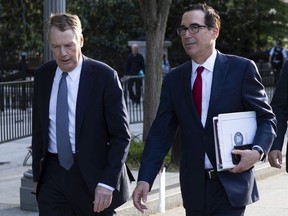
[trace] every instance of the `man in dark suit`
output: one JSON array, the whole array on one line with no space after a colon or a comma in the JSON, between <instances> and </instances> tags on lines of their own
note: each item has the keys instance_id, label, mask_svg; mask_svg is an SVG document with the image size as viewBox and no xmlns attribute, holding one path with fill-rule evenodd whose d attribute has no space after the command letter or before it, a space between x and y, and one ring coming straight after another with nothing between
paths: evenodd
<instances>
[{"instance_id":1,"label":"man in dark suit","mask_svg":"<svg viewBox=\"0 0 288 216\"><path fill-rule=\"evenodd\" d=\"M129 148L130 137L127 113L121 86L117 72L104 63L86 57L80 52L84 42L81 24L78 16L65 13L51 15L47 22L47 37L54 59L40 67L35 74L35 86L33 108L33 128L32 143L33 165L33 177L37 185L36 191L40 216L56 216L97 215L102 216L115 215L114 209L126 202L129 198L130 181L125 164ZM56 99L60 97L60 77L66 77L66 99L61 101ZM67 127L58 132L61 127L60 118L66 116ZM68 104L67 111L60 113L61 105L63 101ZM62 153L61 148L66 142L70 142ZM69 141L63 141L66 133ZM62 137L62 142L57 140Z\"/></svg>"},{"instance_id":2,"label":"man in dark suit","mask_svg":"<svg viewBox=\"0 0 288 216\"><path fill-rule=\"evenodd\" d=\"M180 181L184 208L187 216L210 216L214 215L229 216L237 216L244 215L246 205L254 202L259 199L255 178L253 172L253 167L256 162L263 159L270 148L275 136L276 125L275 118L270 106L255 63L251 60L236 56L223 54L215 49L216 40L220 30L220 17L214 9L204 4L195 4L188 7L183 14L181 24L177 31L181 38L184 49L191 58L191 60L177 67L164 77L159 106L156 117L148 134L141 161L137 185L132 196L135 207L142 212L147 208L145 204L149 190L162 165L164 157L168 152L173 142L177 128L181 131L181 144ZM256 111L258 128L253 142L253 149L239 150L234 150L233 153L238 155L242 158L237 166L229 170L220 172L216 171L215 147L212 118L221 113L243 112L241 111ZM199 79L203 85L196 89L195 85L199 86ZM199 92L194 94L194 89Z\"/></svg>"},{"instance_id":3,"label":"man in dark suit","mask_svg":"<svg viewBox=\"0 0 288 216\"><path fill-rule=\"evenodd\" d=\"M282 150L284 143L284 138L287 130L288 112L288 61L285 61L281 71L280 78L275 91L271 103L271 105L276 116L277 120L277 138L275 139L268 156L269 162L271 166L277 168L281 169L282 159ZM286 148L286 172L288 172L288 153Z\"/></svg>"}]
</instances>

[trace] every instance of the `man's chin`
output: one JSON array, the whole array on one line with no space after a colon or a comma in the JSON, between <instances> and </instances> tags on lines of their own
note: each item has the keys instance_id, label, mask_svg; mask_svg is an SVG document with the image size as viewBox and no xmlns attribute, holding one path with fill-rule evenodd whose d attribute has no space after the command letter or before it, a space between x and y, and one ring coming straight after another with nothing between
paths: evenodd
<instances>
[{"instance_id":1,"label":"man's chin","mask_svg":"<svg viewBox=\"0 0 288 216\"><path fill-rule=\"evenodd\" d=\"M70 64L71 65L65 64L66 65L60 64L62 65L58 65L61 70L67 72L73 71L72 70L76 67L74 67Z\"/></svg>"},{"instance_id":2,"label":"man's chin","mask_svg":"<svg viewBox=\"0 0 288 216\"><path fill-rule=\"evenodd\" d=\"M190 57L194 57L192 56L196 55L197 51L196 53L195 50L191 48L186 48L185 50L188 56L189 55Z\"/></svg>"}]
</instances>

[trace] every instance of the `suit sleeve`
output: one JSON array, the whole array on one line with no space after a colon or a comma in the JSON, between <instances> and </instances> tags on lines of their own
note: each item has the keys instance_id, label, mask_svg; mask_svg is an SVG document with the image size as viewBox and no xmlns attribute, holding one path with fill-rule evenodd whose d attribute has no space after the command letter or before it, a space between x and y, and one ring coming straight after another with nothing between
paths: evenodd
<instances>
[{"instance_id":1,"label":"suit sleeve","mask_svg":"<svg viewBox=\"0 0 288 216\"><path fill-rule=\"evenodd\" d=\"M271 107L268 102L268 97L262 84L260 75L254 62L250 62L247 66L244 80L243 91L243 102L247 110L252 110L256 111L257 121L257 129L253 143L253 145L260 145L264 152L266 156L276 136L276 119Z\"/></svg>"},{"instance_id":2,"label":"suit sleeve","mask_svg":"<svg viewBox=\"0 0 288 216\"><path fill-rule=\"evenodd\" d=\"M108 78L105 89L104 102L104 106L106 123L109 136L109 145L108 162L100 181L119 190L119 180L121 172L128 155L130 143L129 120L121 84L116 71ZM115 178L111 177L115 176Z\"/></svg>"},{"instance_id":3,"label":"suit sleeve","mask_svg":"<svg viewBox=\"0 0 288 216\"><path fill-rule=\"evenodd\" d=\"M284 138L287 129L288 111L288 61L285 61L281 72L279 81L273 96L271 103L271 105L276 116L277 122L277 138L275 139L273 144L271 150L279 150L281 151L283 146Z\"/></svg>"},{"instance_id":4,"label":"suit sleeve","mask_svg":"<svg viewBox=\"0 0 288 216\"><path fill-rule=\"evenodd\" d=\"M39 84L38 83L39 77L38 79L37 71L34 78L34 93L33 97L32 122L32 157L33 161L32 162L33 176L33 180L34 182L38 182L38 180L40 172L41 160L43 156L42 147L43 146L42 141L42 134L39 111L38 102L38 93L37 89Z\"/></svg>"},{"instance_id":5,"label":"suit sleeve","mask_svg":"<svg viewBox=\"0 0 288 216\"><path fill-rule=\"evenodd\" d=\"M166 76L163 82L160 99L160 102L156 116L150 129L145 143L145 147L141 159L141 165L138 177L138 181L145 181L149 183L151 187L163 164L163 161L173 143L178 125L178 121L172 104L171 96L168 85L171 83L171 78L169 82Z\"/></svg>"}]
</instances>

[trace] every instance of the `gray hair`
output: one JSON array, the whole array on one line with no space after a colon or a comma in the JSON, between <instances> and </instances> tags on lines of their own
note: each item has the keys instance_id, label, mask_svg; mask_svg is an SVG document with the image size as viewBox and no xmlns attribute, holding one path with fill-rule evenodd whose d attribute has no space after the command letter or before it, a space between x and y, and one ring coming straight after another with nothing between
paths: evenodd
<instances>
[{"instance_id":1,"label":"gray hair","mask_svg":"<svg viewBox=\"0 0 288 216\"><path fill-rule=\"evenodd\" d=\"M50 39L50 35L51 27L54 26L61 31L63 31L63 32L69 29L71 29L74 33L77 41L79 41L82 35L82 29L81 22L78 16L76 15L71 14L67 13L59 13L55 14L51 14L46 23L47 36L48 42Z\"/></svg>"}]
</instances>

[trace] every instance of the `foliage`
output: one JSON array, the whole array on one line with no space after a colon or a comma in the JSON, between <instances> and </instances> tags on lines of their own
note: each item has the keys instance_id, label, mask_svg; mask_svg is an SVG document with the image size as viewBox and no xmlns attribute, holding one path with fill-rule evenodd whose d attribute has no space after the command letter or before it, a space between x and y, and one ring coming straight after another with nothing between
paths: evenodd
<instances>
[{"instance_id":1,"label":"foliage","mask_svg":"<svg viewBox=\"0 0 288 216\"><path fill-rule=\"evenodd\" d=\"M277 1L273 0L260 1L256 0L246 0L240 1L234 0L227 4L221 4L218 10L219 10L222 18L222 28L218 42L218 48L224 52L242 55L253 59L257 61L265 56L256 57L255 54L260 51L264 51L271 48L274 44L275 40L282 39L287 36L287 27L288 22L287 11L287 4L280 0Z\"/></svg>"},{"instance_id":2,"label":"foliage","mask_svg":"<svg viewBox=\"0 0 288 216\"><path fill-rule=\"evenodd\" d=\"M140 165L141 156L144 148L144 144L141 140L137 138L133 138L131 141L130 148L128 155L127 162L126 162L128 166L131 170L138 170ZM178 169L177 165L172 163L171 160L171 149L165 158L164 163L164 164L168 172L169 171L178 171Z\"/></svg>"},{"instance_id":3,"label":"foliage","mask_svg":"<svg viewBox=\"0 0 288 216\"><path fill-rule=\"evenodd\" d=\"M285 46L287 43L288 28L287 3L281 0L206 0L205 2L218 10L222 19L222 26L217 43L217 48L223 52L237 54L251 58L257 61L261 59L267 60L267 50L273 46L275 40L283 40ZM122 77L124 73L124 66L126 57L130 50L127 44L129 40L145 39L145 28L140 13L140 6L138 0L90 0L66 1L66 11L78 14L81 19L83 24L85 41L83 51L86 55L106 62L116 69ZM21 51L31 51L43 53L43 13L43 0L0 0L0 44L1 50L11 48L16 53L4 55L6 57L11 55L10 59L15 57ZM168 19L166 31L166 40L172 41L171 51L169 53L169 59L172 67L184 62L188 58L183 49L179 38L176 33L176 28L179 26L183 8L194 2L202 2L204 1L186 0L173 0Z\"/></svg>"},{"instance_id":4,"label":"foliage","mask_svg":"<svg viewBox=\"0 0 288 216\"><path fill-rule=\"evenodd\" d=\"M42 45L43 37L42 38L43 29L41 20L43 19L43 8L42 1L37 1L33 2L28 0L13 0L7 1L1 0L0 9L0 17L1 21L0 26L1 31L0 36L0 45L2 49L11 47L12 46L22 51L26 51L32 48L35 48L39 50L42 49Z\"/></svg>"},{"instance_id":5,"label":"foliage","mask_svg":"<svg viewBox=\"0 0 288 216\"><path fill-rule=\"evenodd\" d=\"M267 0L263 1L257 0L207 0L205 2L215 8L220 14L222 23L220 34L216 44L216 48L225 53L236 54L251 58L256 61L263 60L267 62L268 60L268 56L267 52L274 44L275 40L284 40L284 44L288 45L287 40L288 30L287 26L288 22L287 2L280 0ZM173 52L169 56L172 67L178 65L188 59L188 57L183 50L181 42L176 33L176 28L180 25L183 8L194 2L204 2L202 1L180 0L174 0L169 16L166 33L166 39L172 41Z\"/></svg>"},{"instance_id":6,"label":"foliage","mask_svg":"<svg viewBox=\"0 0 288 216\"><path fill-rule=\"evenodd\" d=\"M141 156L144 148L144 143L141 141L137 139L132 139L131 142L129 151L127 161L128 168L129 167L134 170L138 169L140 165Z\"/></svg>"},{"instance_id":7,"label":"foliage","mask_svg":"<svg viewBox=\"0 0 288 216\"><path fill-rule=\"evenodd\" d=\"M83 32L85 40L83 51L86 55L103 61L114 67L119 72L121 76L124 74L124 65L127 56L130 51L128 47L128 41L137 39L145 34L142 21L139 15L140 11L138 1L134 0L129 1L125 0L112 1L108 2L103 0L101 1L90 1L87 4L87 0L82 0L78 1L71 1L67 2L67 12L79 14L83 23ZM88 6L83 7L84 4Z\"/></svg>"}]
</instances>

